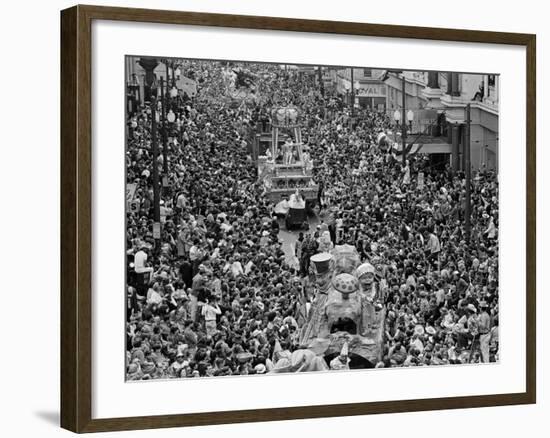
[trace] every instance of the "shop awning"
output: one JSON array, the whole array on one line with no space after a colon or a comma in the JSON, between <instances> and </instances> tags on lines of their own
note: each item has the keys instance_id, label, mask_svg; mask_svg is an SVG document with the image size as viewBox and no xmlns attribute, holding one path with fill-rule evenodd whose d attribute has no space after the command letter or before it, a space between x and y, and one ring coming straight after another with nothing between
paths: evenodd
<instances>
[{"instance_id":1,"label":"shop awning","mask_svg":"<svg viewBox=\"0 0 550 438\"><path fill-rule=\"evenodd\" d=\"M414 144L411 150L411 154L416 152L426 154L439 154L446 153L451 154L451 145L446 143L442 143L436 144L433 143L429 144L425 144L419 143L421 144Z\"/></svg>"}]
</instances>

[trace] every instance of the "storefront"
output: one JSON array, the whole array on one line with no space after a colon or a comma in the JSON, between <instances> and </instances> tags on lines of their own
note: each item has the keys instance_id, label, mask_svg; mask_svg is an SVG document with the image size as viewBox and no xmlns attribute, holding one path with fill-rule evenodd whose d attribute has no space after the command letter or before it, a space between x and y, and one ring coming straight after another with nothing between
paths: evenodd
<instances>
[{"instance_id":1,"label":"storefront","mask_svg":"<svg viewBox=\"0 0 550 438\"><path fill-rule=\"evenodd\" d=\"M368 83L366 84L360 84L356 94L356 103L359 107L364 108L373 109L379 111L385 111L387 106L387 88L385 84L381 83Z\"/></svg>"}]
</instances>

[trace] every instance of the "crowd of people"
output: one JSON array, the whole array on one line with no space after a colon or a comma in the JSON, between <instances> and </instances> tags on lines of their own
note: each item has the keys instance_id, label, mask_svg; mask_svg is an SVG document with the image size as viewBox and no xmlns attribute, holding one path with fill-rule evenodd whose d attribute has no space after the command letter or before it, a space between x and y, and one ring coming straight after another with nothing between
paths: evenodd
<instances>
[{"instance_id":1,"label":"crowd of people","mask_svg":"<svg viewBox=\"0 0 550 438\"><path fill-rule=\"evenodd\" d=\"M134 188L127 212L127 380L258 374L272 371L278 359L302 347L297 338L316 292L309 276L309 257L343 243L356 246L362 260L370 262L376 269L376 278L384 291L386 314L384 355L377 367L414 366L498 361L498 177L490 171L477 171L472 182L471 236L467 242L464 229L465 177L446 169L435 169L423 154L410 155L405 167L393 150L379 147L376 136L390 126L386 114L366 109L357 110L353 116L344 101L321 90L315 77L269 64L240 64L254 81L246 101L231 99L227 63L210 61L182 61L181 73L197 82L196 97L179 98L166 103L177 115L177 122L169 125L165 166L163 153L153 162L150 103L129 115L126 155L127 184ZM270 108L278 104L293 104L302 112L302 138L309 148L319 189L317 206L318 226L298 236L292 257L285 253L274 208L267 197L250 152L250 132L269 123ZM166 178L161 188L160 230L155 230L153 199L153 166ZM425 177L421 188L416 177L421 171Z\"/></svg>"}]
</instances>

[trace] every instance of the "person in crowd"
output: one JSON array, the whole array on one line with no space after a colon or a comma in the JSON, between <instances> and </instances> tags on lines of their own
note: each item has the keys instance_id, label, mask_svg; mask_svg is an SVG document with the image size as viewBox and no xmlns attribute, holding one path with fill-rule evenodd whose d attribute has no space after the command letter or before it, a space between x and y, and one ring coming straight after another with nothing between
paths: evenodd
<instances>
[{"instance_id":1,"label":"person in crowd","mask_svg":"<svg viewBox=\"0 0 550 438\"><path fill-rule=\"evenodd\" d=\"M204 318L205 322L206 335L212 337L216 333L217 329L217 322L216 324L217 315L221 315L221 311L217 303L216 297L212 297L211 301L207 298L204 305L203 304L201 313Z\"/></svg>"}]
</instances>

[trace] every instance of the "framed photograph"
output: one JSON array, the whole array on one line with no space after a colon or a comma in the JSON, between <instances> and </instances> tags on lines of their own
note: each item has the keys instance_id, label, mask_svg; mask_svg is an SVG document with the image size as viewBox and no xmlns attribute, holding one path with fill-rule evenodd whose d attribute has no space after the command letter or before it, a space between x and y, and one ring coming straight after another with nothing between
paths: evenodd
<instances>
[{"instance_id":1,"label":"framed photograph","mask_svg":"<svg viewBox=\"0 0 550 438\"><path fill-rule=\"evenodd\" d=\"M88 432L311 418L536 403L535 188L535 35L464 30L88 6L76 6L61 12L61 426L76 432Z\"/></svg>"}]
</instances>

